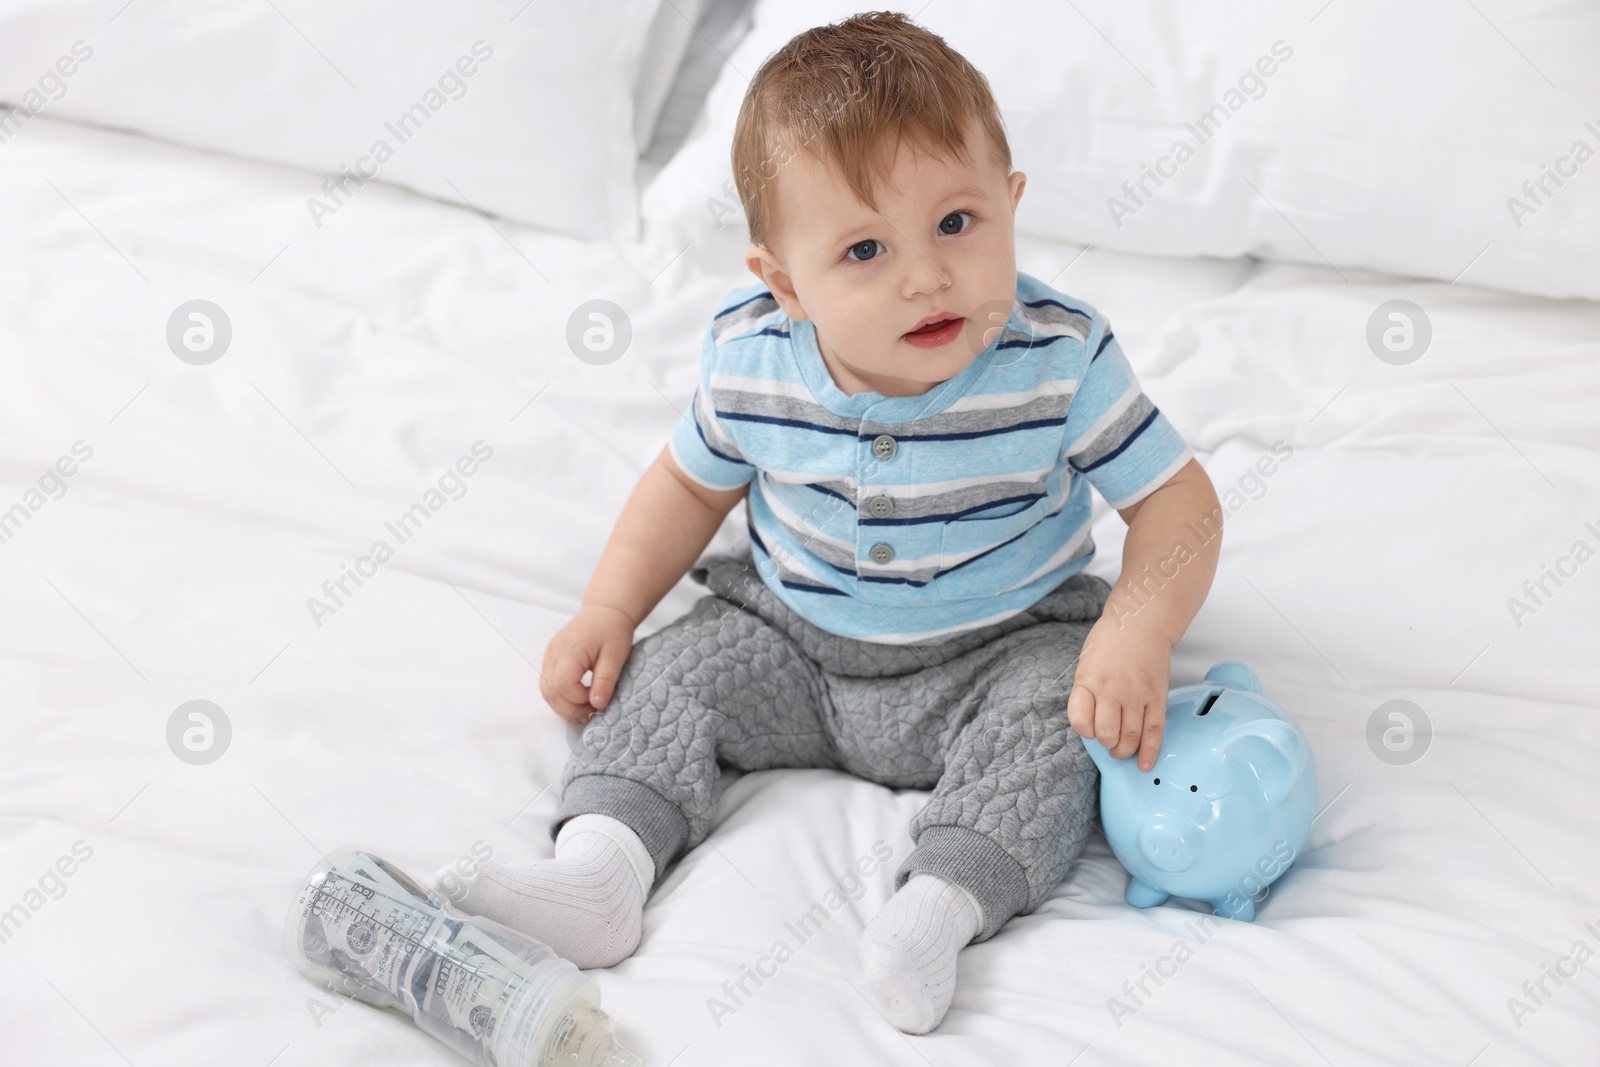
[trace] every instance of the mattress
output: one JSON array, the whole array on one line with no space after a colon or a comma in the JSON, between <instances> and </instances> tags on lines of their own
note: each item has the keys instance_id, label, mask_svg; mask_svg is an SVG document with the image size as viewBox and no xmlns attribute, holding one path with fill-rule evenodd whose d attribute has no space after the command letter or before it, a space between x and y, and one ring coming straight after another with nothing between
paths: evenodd
<instances>
[{"instance_id":1,"label":"mattress","mask_svg":"<svg viewBox=\"0 0 1600 1067\"><path fill-rule=\"evenodd\" d=\"M0 512L21 503L0 544L0 655L9 705L0 742L0 1059L9 1064L443 1065L459 1061L405 1019L336 997L300 975L280 949L280 929L297 884L322 852L359 844L418 874L486 849L508 863L544 858L569 731L537 695L543 646L575 609L613 521L690 396L706 314L745 278L731 229L660 224L638 245L579 243L373 184L316 228L306 216L311 176L42 118L0 150L6 253L0 260ZM1193 901L1136 911L1122 901L1127 878L1098 832L1048 903L961 954L954 1005L936 1033L912 1039L885 1023L867 998L854 947L911 845L906 827L926 796L816 769L727 775L716 834L674 866L651 894L638 954L593 976L626 1044L652 1064L1463 1064L1594 1063L1600 1055L1600 657L1600 307L1378 275L1244 260L1167 259L1024 241L1018 266L1107 312L1146 388L1196 448L1230 511L1214 590L1172 658L1172 685L1194 683L1217 659L1245 659L1311 738L1323 793L1305 852L1259 904L1256 922L1211 924ZM574 308L600 298L624 309L633 339L611 363L580 361L564 342ZM1425 309L1432 342L1404 365L1378 359L1366 338L1376 309L1401 298ZM226 714L205 763L180 758L173 715L196 699ZM218 358L178 357L191 300L222 308L231 336ZM874 849L893 854L803 942L786 925L825 900ZM1099 503L1094 572L1115 578L1122 523ZM727 990L782 940L792 949L774 976L735 999ZM704 590L685 579L641 626L641 636L683 613ZM1397 748L1382 741L1397 699L1423 712ZM731 548L746 535L737 509L710 547Z\"/></svg>"}]
</instances>

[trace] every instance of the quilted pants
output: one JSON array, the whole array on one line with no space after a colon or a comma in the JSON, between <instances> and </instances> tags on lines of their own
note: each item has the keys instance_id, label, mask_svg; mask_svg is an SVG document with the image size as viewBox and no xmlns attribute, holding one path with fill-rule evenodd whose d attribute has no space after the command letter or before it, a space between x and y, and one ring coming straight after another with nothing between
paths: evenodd
<instances>
[{"instance_id":1,"label":"quilted pants","mask_svg":"<svg viewBox=\"0 0 1600 1067\"><path fill-rule=\"evenodd\" d=\"M933 790L909 828L916 847L895 874L897 890L918 869L938 874L970 890L982 906L985 923L975 940L991 938L1013 914L1032 912L1061 881L1092 828L1097 808L1099 773L1067 719L1066 705L1083 639L1102 611L1110 587L1098 576L1075 574L1025 612L975 630L914 644L871 643L823 631L787 606L763 583L748 550L703 555L688 575L710 590L686 615L634 643L609 705L586 726L564 770L562 798L549 832L573 815L594 812L617 818L637 831L655 861L657 880L673 860L709 836L720 791L720 764L747 771L787 767L837 768L889 787Z\"/></svg>"}]
</instances>

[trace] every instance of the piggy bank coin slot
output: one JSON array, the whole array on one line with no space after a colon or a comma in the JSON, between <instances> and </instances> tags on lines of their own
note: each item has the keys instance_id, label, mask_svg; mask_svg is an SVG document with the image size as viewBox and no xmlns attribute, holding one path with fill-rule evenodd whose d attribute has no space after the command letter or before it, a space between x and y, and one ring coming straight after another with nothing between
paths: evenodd
<instances>
[{"instance_id":1,"label":"piggy bank coin slot","mask_svg":"<svg viewBox=\"0 0 1600 1067\"><path fill-rule=\"evenodd\" d=\"M1210 694L1210 695L1200 709L1196 712L1197 716L1204 716L1209 712L1212 706L1221 695L1222 690L1218 690Z\"/></svg>"}]
</instances>

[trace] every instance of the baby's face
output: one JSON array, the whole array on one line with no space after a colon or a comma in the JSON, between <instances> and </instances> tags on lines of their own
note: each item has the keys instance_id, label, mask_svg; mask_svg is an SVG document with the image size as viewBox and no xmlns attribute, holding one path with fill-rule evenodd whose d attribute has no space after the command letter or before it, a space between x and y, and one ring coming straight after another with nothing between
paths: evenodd
<instances>
[{"instance_id":1,"label":"baby's face","mask_svg":"<svg viewBox=\"0 0 1600 1067\"><path fill-rule=\"evenodd\" d=\"M807 150L796 152L777 176L777 232L768 249L751 247L746 263L770 288L791 319L813 319L819 345L835 381L847 394L871 390L887 395L918 395L963 371L994 338L1010 312L1017 291L1013 215L1026 178L1019 171L1008 174L975 122L966 141L971 163L939 158L905 141L898 147L888 179L875 188L876 211L860 201L839 174Z\"/></svg>"}]
</instances>

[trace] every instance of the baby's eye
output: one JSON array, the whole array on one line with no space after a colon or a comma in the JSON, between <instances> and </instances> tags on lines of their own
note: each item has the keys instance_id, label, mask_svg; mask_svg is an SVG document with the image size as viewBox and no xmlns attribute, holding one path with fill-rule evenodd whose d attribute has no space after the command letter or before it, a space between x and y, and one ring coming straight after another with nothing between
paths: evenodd
<instances>
[{"instance_id":1,"label":"baby's eye","mask_svg":"<svg viewBox=\"0 0 1600 1067\"><path fill-rule=\"evenodd\" d=\"M940 221L939 228L940 233L944 235L954 235L964 231L970 225L971 217L970 213L964 212L953 212Z\"/></svg>"},{"instance_id":2,"label":"baby's eye","mask_svg":"<svg viewBox=\"0 0 1600 1067\"><path fill-rule=\"evenodd\" d=\"M860 261L869 260L878 254L881 244L876 239L866 239L848 248L846 255L850 258Z\"/></svg>"}]
</instances>

